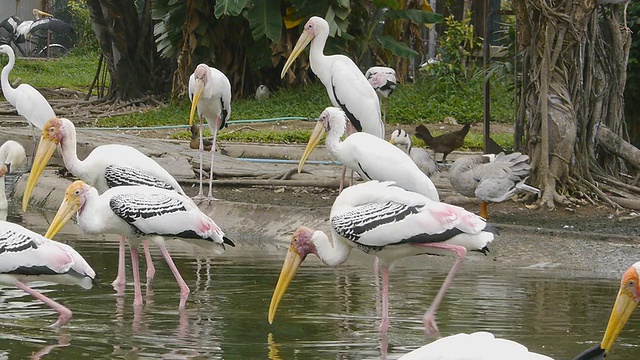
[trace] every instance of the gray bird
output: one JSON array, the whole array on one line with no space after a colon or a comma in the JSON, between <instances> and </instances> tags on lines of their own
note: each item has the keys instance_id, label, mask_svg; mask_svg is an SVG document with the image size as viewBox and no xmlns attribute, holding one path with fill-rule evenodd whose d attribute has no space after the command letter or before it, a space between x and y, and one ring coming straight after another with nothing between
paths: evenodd
<instances>
[{"instance_id":1,"label":"gray bird","mask_svg":"<svg viewBox=\"0 0 640 360\"><path fill-rule=\"evenodd\" d=\"M528 156L517 152L507 155L503 153L496 155L474 155L461 157L454 162L450 169L449 178L454 189L461 194L468 197L475 197L481 200L481 211L480 216L487 219L487 202L502 202L509 198L518 191L526 191L539 194L540 190L524 183L529 174L530 168Z\"/></svg>"},{"instance_id":2,"label":"gray bird","mask_svg":"<svg viewBox=\"0 0 640 360\"><path fill-rule=\"evenodd\" d=\"M268 98L270 94L270 92L266 85L262 85L262 84L258 86L256 90L255 97L258 100L260 100Z\"/></svg>"}]
</instances>

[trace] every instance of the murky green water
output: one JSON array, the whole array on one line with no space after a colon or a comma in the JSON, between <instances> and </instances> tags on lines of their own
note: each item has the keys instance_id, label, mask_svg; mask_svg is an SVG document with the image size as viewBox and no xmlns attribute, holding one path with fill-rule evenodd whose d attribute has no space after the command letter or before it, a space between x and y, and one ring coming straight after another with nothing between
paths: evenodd
<instances>
[{"instance_id":1,"label":"murky green water","mask_svg":"<svg viewBox=\"0 0 640 360\"><path fill-rule=\"evenodd\" d=\"M215 259L196 258L187 251L172 251L176 263L192 291L185 311L178 312L179 293L177 285L157 250L153 249L157 272L150 291L145 293L145 307L134 312L132 284L128 284L125 298L116 297L109 283L116 277L117 237L86 237L74 226L67 225L57 237L75 247L98 272L102 286L86 291L78 287L38 286L39 290L69 307L75 313L71 322L59 331L47 328L58 317L52 310L18 290L3 287L0 291L0 359L23 359L31 357L50 359L110 358L143 359L380 359L380 342L377 335L376 288L370 261L350 259L345 267L326 268L313 258L305 262L283 300L273 325L267 323L268 306L286 249L282 246L240 246ZM447 295L436 318L443 335L484 330L523 343L532 350L560 359L569 359L601 338L618 285L618 278L599 275L553 270L514 269L495 263L488 258L480 257L468 260ZM422 315L432 300L452 263L452 259L425 257L423 266L416 262L393 269L390 278L391 324L388 341L388 358L395 358L427 342L421 328ZM629 322L611 355L612 359L640 359L639 312ZM30 213L8 218L43 234L51 214ZM242 235L233 237L239 245L243 243Z\"/></svg>"}]
</instances>

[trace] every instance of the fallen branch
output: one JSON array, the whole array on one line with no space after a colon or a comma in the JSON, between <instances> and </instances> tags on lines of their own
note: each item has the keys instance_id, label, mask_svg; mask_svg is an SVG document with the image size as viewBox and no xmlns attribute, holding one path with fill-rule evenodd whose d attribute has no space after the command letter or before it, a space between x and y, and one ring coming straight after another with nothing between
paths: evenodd
<instances>
[{"instance_id":1,"label":"fallen branch","mask_svg":"<svg viewBox=\"0 0 640 360\"><path fill-rule=\"evenodd\" d=\"M600 125L597 132L597 137L600 143L605 150L623 159L639 170L640 168L640 150L613 132L604 125Z\"/></svg>"}]
</instances>

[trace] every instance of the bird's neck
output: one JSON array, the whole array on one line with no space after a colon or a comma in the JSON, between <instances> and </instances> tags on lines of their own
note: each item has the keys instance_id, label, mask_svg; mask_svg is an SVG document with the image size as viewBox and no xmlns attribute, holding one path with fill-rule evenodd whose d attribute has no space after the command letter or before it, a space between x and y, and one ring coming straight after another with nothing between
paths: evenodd
<instances>
[{"instance_id":1,"label":"bird's neck","mask_svg":"<svg viewBox=\"0 0 640 360\"><path fill-rule=\"evenodd\" d=\"M330 79L330 75L327 71L326 75L322 70L329 70L329 68L321 65L327 61L328 57L324 55L323 50L326 44L328 34L318 34L310 44L310 48L309 59L312 70L320 79L326 86L327 82L326 81Z\"/></svg>"},{"instance_id":2,"label":"bird's neck","mask_svg":"<svg viewBox=\"0 0 640 360\"><path fill-rule=\"evenodd\" d=\"M9 59L8 64L3 68L0 76L1 86L4 95L7 100L8 101L13 104L13 96L15 89L10 85L8 77L10 72L13 68L15 63L15 56L9 53L8 55Z\"/></svg>"},{"instance_id":3,"label":"bird's neck","mask_svg":"<svg viewBox=\"0 0 640 360\"><path fill-rule=\"evenodd\" d=\"M321 260L325 264L332 267L340 265L346 261L352 249L353 248L341 239L336 239L335 233L331 241L323 231L317 231L314 242L316 249L316 254Z\"/></svg>"},{"instance_id":4,"label":"bird's neck","mask_svg":"<svg viewBox=\"0 0 640 360\"><path fill-rule=\"evenodd\" d=\"M344 135L346 122L345 121L345 125L340 125L331 127L326 136L325 143L327 149L331 155L335 158L339 159L338 152L339 152L340 142L341 137Z\"/></svg>"},{"instance_id":5,"label":"bird's neck","mask_svg":"<svg viewBox=\"0 0 640 360\"><path fill-rule=\"evenodd\" d=\"M5 176L1 176L3 177L0 177L0 209L6 209L8 206L8 204L5 192ZM6 220L1 218L0 218L0 220Z\"/></svg>"},{"instance_id":6,"label":"bird's neck","mask_svg":"<svg viewBox=\"0 0 640 360\"><path fill-rule=\"evenodd\" d=\"M76 133L74 128L68 128L63 139L60 144L62 153L63 161L67 169L73 174L78 177L82 178L79 173L79 170L81 170L82 163L77 156L77 146Z\"/></svg>"},{"instance_id":7,"label":"bird's neck","mask_svg":"<svg viewBox=\"0 0 640 360\"><path fill-rule=\"evenodd\" d=\"M411 151L412 145L411 140L408 140L406 144L406 153L409 154L410 154L410 149Z\"/></svg>"}]
</instances>

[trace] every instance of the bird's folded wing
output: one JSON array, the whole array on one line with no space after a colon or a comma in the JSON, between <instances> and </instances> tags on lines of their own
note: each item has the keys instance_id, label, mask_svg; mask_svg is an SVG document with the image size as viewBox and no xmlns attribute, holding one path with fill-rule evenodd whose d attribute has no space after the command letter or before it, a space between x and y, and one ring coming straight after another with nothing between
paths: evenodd
<instances>
[{"instance_id":1,"label":"bird's folded wing","mask_svg":"<svg viewBox=\"0 0 640 360\"><path fill-rule=\"evenodd\" d=\"M131 186L144 185L152 187L165 189L169 190L173 190L173 186L158 178L132 167L116 165L108 165L105 170L105 179L109 188L112 188L120 186Z\"/></svg>"},{"instance_id":2,"label":"bird's folded wing","mask_svg":"<svg viewBox=\"0 0 640 360\"><path fill-rule=\"evenodd\" d=\"M40 235L23 228L18 229L17 225L0 227L0 273L6 273L31 275L53 275L66 273L73 266L74 262L71 256L61 247L59 243L46 239Z\"/></svg>"}]
</instances>

